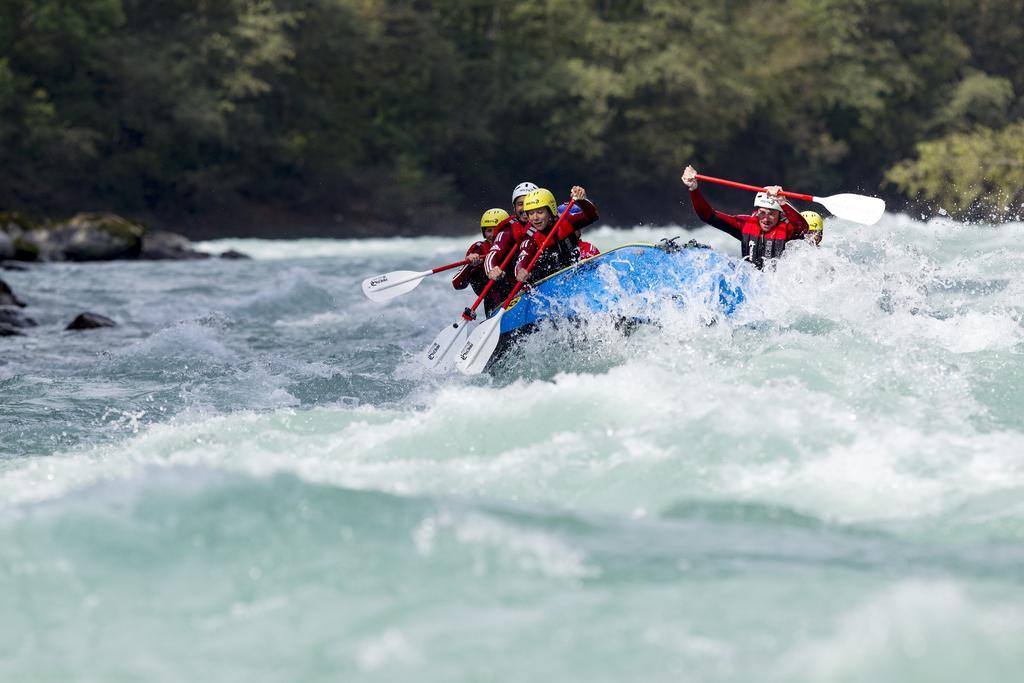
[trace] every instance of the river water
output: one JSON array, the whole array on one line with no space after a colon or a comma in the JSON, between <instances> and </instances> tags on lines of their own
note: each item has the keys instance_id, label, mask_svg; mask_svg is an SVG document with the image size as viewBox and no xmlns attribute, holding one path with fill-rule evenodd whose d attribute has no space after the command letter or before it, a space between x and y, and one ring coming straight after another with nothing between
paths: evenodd
<instances>
[{"instance_id":1,"label":"river water","mask_svg":"<svg viewBox=\"0 0 1024 683\"><path fill-rule=\"evenodd\" d=\"M371 304L359 291L363 277L396 269L424 269L457 259L471 238L268 241L234 240L203 244L209 252L238 248L256 260L52 265L2 274L41 324L26 337L0 339L0 678L7 681L898 681L1014 681L1024 664L1024 225L985 226L887 216L871 229L829 219L822 248L796 244L773 272L756 273L738 315L708 325L716 311L665 306L658 323L626 338L595 323L584 342L543 331L491 376L432 375L412 358L471 299L440 275L386 305ZM598 229L591 239L601 248L681 234L680 229ZM120 327L77 334L61 330L82 309L109 315ZM735 255L739 244L709 228L688 235Z\"/></svg>"}]
</instances>

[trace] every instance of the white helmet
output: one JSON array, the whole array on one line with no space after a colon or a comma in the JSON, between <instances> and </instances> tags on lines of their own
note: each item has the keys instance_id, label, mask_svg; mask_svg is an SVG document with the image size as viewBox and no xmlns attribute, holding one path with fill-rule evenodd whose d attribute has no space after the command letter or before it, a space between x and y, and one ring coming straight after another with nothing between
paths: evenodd
<instances>
[{"instance_id":1,"label":"white helmet","mask_svg":"<svg viewBox=\"0 0 1024 683\"><path fill-rule=\"evenodd\" d=\"M537 185L531 182L522 182L515 187L512 196L513 205L518 197L527 195L528 194L539 189Z\"/></svg>"},{"instance_id":2,"label":"white helmet","mask_svg":"<svg viewBox=\"0 0 1024 683\"><path fill-rule=\"evenodd\" d=\"M765 192L759 192L755 197L754 202L754 206L758 208L765 208L775 210L782 212L783 210L781 201L779 198L770 196Z\"/></svg>"}]
</instances>

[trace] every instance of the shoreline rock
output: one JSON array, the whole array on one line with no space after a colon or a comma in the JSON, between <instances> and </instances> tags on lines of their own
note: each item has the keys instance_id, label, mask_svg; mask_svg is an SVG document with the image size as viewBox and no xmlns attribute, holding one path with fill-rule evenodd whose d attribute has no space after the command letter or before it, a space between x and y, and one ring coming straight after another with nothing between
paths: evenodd
<instances>
[{"instance_id":1,"label":"shoreline rock","mask_svg":"<svg viewBox=\"0 0 1024 683\"><path fill-rule=\"evenodd\" d=\"M188 238L177 233L161 230L149 230L143 225L112 213L79 213L65 221L50 223L34 223L20 214L12 212L0 212L0 261L86 262L120 260L194 260L211 258L209 254L195 250Z\"/></svg>"},{"instance_id":2,"label":"shoreline rock","mask_svg":"<svg viewBox=\"0 0 1024 683\"><path fill-rule=\"evenodd\" d=\"M139 258L145 227L113 214L91 213L82 213L76 215L66 222L52 226L36 228L28 233L27 238L39 248L39 258L49 261L103 261Z\"/></svg>"},{"instance_id":3,"label":"shoreline rock","mask_svg":"<svg viewBox=\"0 0 1024 683\"><path fill-rule=\"evenodd\" d=\"M211 258L210 254L194 250L191 241L179 234L167 231L148 231L143 237L141 251L137 259L144 260L194 260Z\"/></svg>"}]
</instances>

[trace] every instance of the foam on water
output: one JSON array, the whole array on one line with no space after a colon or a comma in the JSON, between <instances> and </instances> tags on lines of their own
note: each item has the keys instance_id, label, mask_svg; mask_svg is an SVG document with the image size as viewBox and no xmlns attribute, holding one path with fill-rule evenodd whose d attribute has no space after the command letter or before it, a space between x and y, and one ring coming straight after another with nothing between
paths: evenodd
<instances>
[{"instance_id":1,"label":"foam on water","mask_svg":"<svg viewBox=\"0 0 1024 683\"><path fill-rule=\"evenodd\" d=\"M894 404L909 407L895 415L885 406L863 411L837 401L830 393L810 391L802 382L764 380L741 369L730 384L710 381L720 370L695 356L659 361L631 361L600 374L558 374L549 381L517 381L505 386L465 385L441 388L427 404L406 410L365 407L236 414L156 425L115 446L50 459L8 462L0 482L1 499L17 503L58 497L96 479L131 476L141 467L156 465L201 465L261 475L284 470L308 481L406 494L454 495L517 500L623 514L639 509L657 513L681 498L744 500L783 504L827 520L893 522L941 517L948 526L950 511L988 496L1024 490L1024 437L1017 431L980 432L952 408L924 409L901 399ZM770 439L761 438L764 407L771 409L773 427ZM489 407L500 401L507 406L500 421L489 420ZM915 411L918 424L932 422L936 428L923 430L904 424ZM802 410L804 402L816 404L817 411ZM466 438L482 431L487 439Z\"/></svg>"},{"instance_id":2,"label":"foam on water","mask_svg":"<svg viewBox=\"0 0 1024 683\"><path fill-rule=\"evenodd\" d=\"M0 677L12 680L279 680L284 669L305 680L480 680L680 680L1007 680L1024 666L1021 644L1024 556L1024 225L979 226L888 216L871 228L828 219L823 247L793 244L775 269L753 274L746 303L732 319L721 316L712 300L684 295L685 307L648 297L624 302L622 311L655 321L625 337L610 317L541 330L504 360L493 377L434 376L413 358L469 300L438 275L383 307L364 300L358 285L369 274L456 261L471 239L219 241L203 245L210 253L234 247L258 260L104 266L61 264L4 277L39 313L43 329L7 343L0 365L0 583ZM87 296L122 325L82 336L60 333L60 320ZM600 247L676 236L678 228L602 229L587 236ZM736 241L704 228L692 236L731 255Z\"/></svg>"},{"instance_id":3,"label":"foam on water","mask_svg":"<svg viewBox=\"0 0 1024 683\"><path fill-rule=\"evenodd\" d=\"M870 596L839 619L831 634L796 648L788 654L783 666L785 673L795 679L838 681L882 680L892 670L901 670L908 679L935 681L960 681L977 677L979 657L994 666L986 666L986 676L993 680L1012 680L1017 674L1014 668L1000 663L1018 661L1024 654L1024 645L1018 635L1024 631L1024 616L1017 610L1000 606L989 606L973 599L961 586L945 581L908 581L891 586Z\"/></svg>"}]
</instances>

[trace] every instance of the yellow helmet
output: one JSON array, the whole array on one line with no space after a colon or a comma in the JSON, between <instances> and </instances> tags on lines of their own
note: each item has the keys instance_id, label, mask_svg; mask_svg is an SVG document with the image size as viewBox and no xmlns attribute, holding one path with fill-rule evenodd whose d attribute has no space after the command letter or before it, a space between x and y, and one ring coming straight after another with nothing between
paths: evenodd
<instances>
[{"instance_id":1,"label":"yellow helmet","mask_svg":"<svg viewBox=\"0 0 1024 683\"><path fill-rule=\"evenodd\" d=\"M480 228L483 229L496 226L503 221L509 218L510 214L502 208L492 208L483 213L480 220Z\"/></svg>"},{"instance_id":2,"label":"yellow helmet","mask_svg":"<svg viewBox=\"0 0 1024 683\"><path fill-rule=\"evenodd\" d=\"M523 206L523 211L529 211L547 206L553 215L558 216L557 203L553 194L548 190L544 188L540 188L526 195Z\"/></svg>"},{"instance_id":3,"label":"yellow helmet","mask_svg":"<svg viewBox=\"0 0 1024 683\"><path fill-rule=\"evenodd\" d=\"M823 232L823 219L817 212L811 211L805 211L800 213L807 222L809 231L814 232Z\"/></svg>"}]
</instances>

